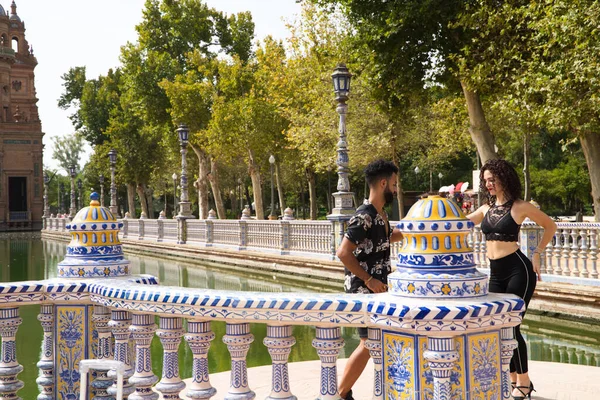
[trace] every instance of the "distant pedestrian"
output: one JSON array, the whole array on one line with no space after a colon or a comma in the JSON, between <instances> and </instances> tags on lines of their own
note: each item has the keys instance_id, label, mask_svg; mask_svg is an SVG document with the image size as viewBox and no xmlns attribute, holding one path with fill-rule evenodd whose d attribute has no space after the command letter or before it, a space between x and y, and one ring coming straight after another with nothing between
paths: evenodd
<instances>
[{"instance_id":1,"label":"distant pedestrian","mask_svg":"<svg viewBox=\"0 0 600 400\"><path fill-rule=\"evenodd\" d=\"M344 288L347 293L380 293L387 292L387 276L391 272L390 249L390 242L401 241L402 235L398 229L391 229L387 214L384 210L385 205L391 204L397 191L397 177L398 169L394 163L384 160L378 160L369 164L365 169L366 180L370 190L368 199L357 209L355 214L349 222L345 236L337 252L338 257L345 267L345 279ZM348 360L347 364L340 383L339 392L342 399L348 400L352 399L352 387L363 371L370 357L369 351L365 346L365 342L368 337L368 328L358 328L360 343Z\"/></svg>"},{"instance_id":2,"label":"distant pedestrian","mask_svg":"<svg viewBox=\"0 0 600 400\"><path fill-rule=\"evenodd\" d=\"M552 239L557 228L553 220L532 204L521 199L521 183L516 171L506 160L490 160L483 165L480 172L480 193L487 193L487 203L466 217L476 224L480 224L487 243L487 255L490 261L490 270L489 291L497 293L509 293L521 296L527 307L536 286L536 278L541 281L541 254ZM515 400L530 398L534 387L528 375L527 347L518 325L514 330L518 346L514 351L510 364L510 372L513 391L512 395ZM544 234L533 254L531 262L520 250L518 243L521 224L527 217L544 228Z\"/></svg>"}]
</instances>

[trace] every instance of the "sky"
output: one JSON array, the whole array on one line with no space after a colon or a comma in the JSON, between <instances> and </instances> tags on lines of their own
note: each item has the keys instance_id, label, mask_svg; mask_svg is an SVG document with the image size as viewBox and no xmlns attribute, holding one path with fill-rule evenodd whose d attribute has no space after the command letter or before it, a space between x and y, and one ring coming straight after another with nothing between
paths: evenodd
<instances>
[{"instance_id":1,"label":"sky","mask_svg":"<svg viewBox=\"0 0 600 400\"><path fill-rule=\"evenodd\" d=\"M44 137L44 164L47 168L58 169L58 164L52 158L53 151L51 137L75 132L68 117L73 111L58 109L57 101L63 90L61 76L74 66L86 66L88 78L96 77L119 65L120 47L129 41L136 41L135 27L141 20L144 0L63 0L59 1L41 0L16 0L18 15L25 23L27 41L32 45L38 62L35 72L35 81L39 111ZM288 36L284 21L290 21L300 14L300 5L294 0L204 0L209 6L229 14L244 11L251 11L255 25L256 40L269 35L282 39ZM11 0L0 0L0 4L10 13ZM89 147L80 165L84 164L91 150Z\"/></svg>"}]
</instances>

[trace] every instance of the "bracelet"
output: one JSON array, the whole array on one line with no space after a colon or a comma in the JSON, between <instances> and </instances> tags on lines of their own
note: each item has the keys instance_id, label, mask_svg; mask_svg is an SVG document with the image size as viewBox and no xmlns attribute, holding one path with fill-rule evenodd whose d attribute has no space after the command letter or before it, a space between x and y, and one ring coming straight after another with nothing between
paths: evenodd
<instances>
[{"instance_id":1,"label":"bracelet","mask_svg":"<svg viewBox=\"0 0 600 400\"><path fill-rule=\"evenodd\" d=\"M373 276L371 276L365 281L365 285L369 285L368 284L373 278Z\"/></svg>"},{"instance_id":2,"label":"bracelet","mask_svg":"<svg viewBox=\"0 0 600 400\"><path fill-rule=\"evenodd\" d=\"M538 248L537 248L533 250L533 253L537 253L540 254L544 251Z\"/></svg>"}]
</instances>

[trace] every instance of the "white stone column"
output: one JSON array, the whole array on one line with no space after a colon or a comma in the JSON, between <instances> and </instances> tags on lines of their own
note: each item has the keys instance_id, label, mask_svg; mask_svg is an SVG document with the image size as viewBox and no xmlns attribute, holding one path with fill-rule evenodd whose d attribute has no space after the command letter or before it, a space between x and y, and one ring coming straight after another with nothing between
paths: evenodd
<instances>
[{"instance_id":1,"label":"white stone column","mask_svg":"<svg viewBox=\"0 0 600 400\"><path fill-rule=\"evenodd\" d=\"M320 388L320 393L316 400L342 400L338 393L337 374L337 368L336 364L340 351L344 346L344 341L341 337L341 329L338 327L331 327L327 328L321 327L316 327L316 338L312 340L312 344L316 349L321 361Z\"/></svg>"},{"instance_id":2,"label":"white stone column","mask_svg":"<svg viewBox=\"0 0 600 400\"><path fill-rule=\"evenodd\" d=\"M514 353L514 349L517 348L518 344L514 337L514 327L501 328L501 354L502 376L502 399L511 399L512 397L511 381L510 376L510 361Z\"/></svg>"},{"instance_id":3,"label":"white stone column","mask_svg":"<svg viewBox=\"0 0 600 400\"><path fill-rule=\"evenodd\" d=\"M369 350L370 355L374 363L374 377L373 400L383 400L383 387L384 383L382 365L382 343L381 330L376 328L368 328L368 338L365 343L365 347Z\"/></svg>"},{"instance_id":4,"label":"white stone column","mask_svg":"<svg viewBox=\"0 0 600 400\"><path fill-rule=\"evenodd\" d=\"M263 341L264 344L267 348L272 359L272 389L271 393L266 400L297 400L296 396L292 395L289 383L288 360L291 348L296 342L295 338L292 335L292 326L273 326L267 325L267 335Z\"/></svg>"},{"instance_id":5,"label":"white stone column","mask_svg":"<svg viewBox=\"0 0 600 400\"><path fill-rule=\"evenodd\" d=\"M255 398L255 393L251 391L248 385L246 358L250 345L254 341L254 337L250 332L250 327L249 323L227 323L226 328L226 334L222 340L227 346L231 356L231 366L230 389L223 399L228 400L250 400Z\"/></svg>"},{"instance_id":6,"label":"white stone column","mask_svg":"<svg viewBox=\"0 0 600 400\"><path fill-rule=\"evenodd\" d=\"M54 305L41 305L41 308L37 318L40 321L44 334L42 346L42 356L37 365L39 369L39 375L35 382L41 387L41 393L37 396L37 400L54 400L54 394L53 396L54 386L54 345L53 340L54 336L53 332L54 320Z\"/></svg>"},{"instance_id":7,"label":"white stone column","mask_svg":"<svg viewBox=\"0 0 600 400\"><path fill-rule=\"evenodd\" d=\"M164 400L180 399L179 394L185 388L185 384L181 379L179 373L179 362L178 351L179 345L184 334L183 325L183 319L174 317L160 317L160 328L157 333L163 347L163 369L162 378L156 388L162 395Z\"/></svg>"},{"instance_id":8,"label":"white stone column","mask_svg":"<svg viewBox=\"0 0 600 400\"><path fill-rule=\"evenodd\" d=\"M424 358L429 362L429 366L434 378L434 400L451 400L451 383L450 378L452 370L459 357L459 353L455 348L455 343L454 338L428 337L427 349L424 353Z\"/></svg>"},{"instance_id":9,"label":"white stone column","mask_svg":"<svg viewBox=\"0 0 600 400\"><path fill-rule=\"evenodd\" d=\"M119 310L112 310L109 325L114 337L114 360L123 362L126 366L124 377L123 394L125 397L133 393L135 389L131 383L127 380L133 375L133 369L131 361L129 346L130 333L129 328L132 321L130 312ZM110 395L115 396L116 394L116 384L114 384L107 390ZM116 373L113 371L109 371L108 376L114 380L116 379Z\"/></svg>"},{"instance_id":10,"label":"white stone column","mask_svg":"<svg viewBox=\"0 0 600 400\"><path fill-rule=\"evenodd\" d=\"M111 318L110 310L104 306L94 305L93 309L92 321L98 334L98 345L96 359L113 359L112 344L112 340L111 330L109 326L109 322ZM112 386L113 380L107 376L107 371L96 371L96 378L91 385L95 390L94 400L110 400L114 398L107 392L108 388Z\"/></svg>"},{"instance_id":11,"label":"white stone column","mask_svg":"<svg viewBox=\"0 0 600 400\"><path fill-rule=\"evenodd\" d=\"M211 386L209 378L209 372L207 356L210 346L210 342L215 339L215 334L211 330L210 321L197 321L189 320L187 325L188 329L188 333L184 337L193 353L192 382L187 391L187 396L193 399L209 399L216 394L216 389Z\"/></svg>"},{"instance_id":12,"label":"white stone column","mask_svg":"<svg viewBox=\"0 0 600 400\"><path fill-rule=\"evenodd\" d=\"M157 327L154 321L155 317L151 314L133 314L133 318L132 323L129 329L135 342L135 372L129 380L135 387L135 392L129 396L129 400L156 400L160 397L157 392L153 391L152 386L158 381L158 377L153 373L152 369L150 347L155 332Z\"/></svg>"},{"instance_id":13,"label":"white stone column","mask_svg":"<svg viewBox=\"0 0 600 400\"><path fill-rule=\"evenodd\" d=\"M0 372L0 399L22 400L16 393L24 387L24 383L17 379L17 375L23 371L23 367L17 362L16 345L16 333L22 320L19 316L19 308L6 308L0 310L0 336L2 340L1 349Z\"/></svg>"}]
</instances>

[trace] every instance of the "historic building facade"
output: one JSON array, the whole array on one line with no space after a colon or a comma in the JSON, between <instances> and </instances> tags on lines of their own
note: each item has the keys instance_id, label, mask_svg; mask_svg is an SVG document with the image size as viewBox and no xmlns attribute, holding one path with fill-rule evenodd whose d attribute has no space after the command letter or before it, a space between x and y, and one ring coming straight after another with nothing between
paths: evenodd
<instances>
[{"instance_id":1,"label":"historic building facade","mask_svg":"<svg viewBox=\"0 0 600 400\"><path fill-rule=\"evenodd\" d=\"M18 17L16 3L12 1L10 15L0 4L0 231L10 230L41 229L43 210L43 151L41 123L39 118L34 80L34 71L37 61L25 37L25 23Z\"/></svg>"}]
</instances>

